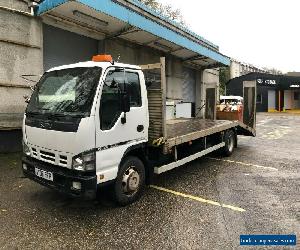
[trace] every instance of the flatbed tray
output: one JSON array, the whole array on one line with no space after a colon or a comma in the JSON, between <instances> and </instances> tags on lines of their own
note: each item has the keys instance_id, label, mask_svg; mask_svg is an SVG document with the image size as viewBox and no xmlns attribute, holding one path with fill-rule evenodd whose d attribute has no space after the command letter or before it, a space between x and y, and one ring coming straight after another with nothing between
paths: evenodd
<instances>
[{"instance_id":1,"label":"flatbed tray","mask_svg":"<svg viewBox=\"0 0 300 250\"><path fill-rule=\"evenodd\" d=\"M164 151L167 152L174 146L207 136L216 133L235 127L237 127L238 134L250 136L255 136L255 129L248 126L239 121L221 120L211 120L196 118L181 118L177 119L168 120L166 124L167 133L167 137L165 138Z\"/></svg>"},{"instance_id":2,"label":"flatbed tray","mask_svg":"<svg viewBox=\"0 0 300 250\"><path fill-rule=\"evenodd\" d=\"M165 142L165 149L169 149L174 146L207 136L209 135L229 129L238 125L238 121L218 120L211 120L196 118L181 118L177 119L168 120L166 124L167 136Z\"/></svg>"}]
</instances>

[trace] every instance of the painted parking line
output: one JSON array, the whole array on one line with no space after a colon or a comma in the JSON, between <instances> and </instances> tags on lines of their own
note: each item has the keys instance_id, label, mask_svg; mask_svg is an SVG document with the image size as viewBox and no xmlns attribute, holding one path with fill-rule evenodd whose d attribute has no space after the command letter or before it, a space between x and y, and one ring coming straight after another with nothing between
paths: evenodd
<instances>
[{"instance_id":1,"label":"painted parking line","mask_svg":"<svg viewBox=\"0 0 300 250\"><path fill-rule=\"evenodd\" d=\"M219 161L227 162L231 163L235 163L241 165L254 167L268 170L277 171L278 171L278 169L273 167L262 166L260 165L249 163L242 162L238 161L231 160L218 158L210 157L205 157L208 159Z\"/></svg>"},{"instance_id":2,"label":"painted parking line","mask_svg":"<svg viewBox=\"0 0 300 250\"><path fill-rule=\"evenodd\" d=\"M209 200L199 197L187 194L186 194L172 190L157 186L153 185L150 185L150 187L160 191L166 192L177 196L183 197L188 199L193 200L204 203L212 205L227 208L236 211L241 212L245 212L246 210L242 208L230 205L220 203L215 201Z\"/></svg>"}]
</instances>

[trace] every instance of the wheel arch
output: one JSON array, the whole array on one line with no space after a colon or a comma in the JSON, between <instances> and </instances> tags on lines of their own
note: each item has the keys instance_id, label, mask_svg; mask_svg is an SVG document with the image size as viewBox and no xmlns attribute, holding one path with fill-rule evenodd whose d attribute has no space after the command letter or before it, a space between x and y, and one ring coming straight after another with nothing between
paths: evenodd
<instances>
[{"instance_id":1,"label":"wheel arch","mask_svg":"<svg viewBox=\"0 0 300 250\"><path fill-rule=\"evenodd\" d=\"M147 154L148 147L147 149L147 143L141 143L139 144L133 145L127 148L123 155L123 156L120 162L119 168L126 158L130 157L131 156L136 157L140 160L141 160L144 165L145 169L145 172L146 184L150 184L151 181L153 176L153 168L149 162Z\"/></svg>"}]
</instances>

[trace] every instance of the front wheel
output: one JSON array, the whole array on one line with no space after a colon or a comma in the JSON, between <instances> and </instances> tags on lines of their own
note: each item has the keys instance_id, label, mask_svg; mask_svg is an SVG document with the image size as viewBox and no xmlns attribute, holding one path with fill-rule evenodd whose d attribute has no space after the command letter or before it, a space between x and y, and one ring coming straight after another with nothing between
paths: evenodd
<instances>
[{"instance_id":1,"label":"front wheel","mask_svg":"<svg viewBox=\"0 0 300 250\"><path fill-rule=\"evenodd\" d=\"M224 139L225 145L222 149L222 152L224 156L231 156L234 150L234 149L236 142L236 136L233 130L229 130L225 132Z\"/></svg>"},{"instance_id":2,"label":"front wheel","mask_svg":"<svg viewBox=\"0 0 300 250\"><path fill-rule=\"evenodd\" d=\"M145 185L145 170L144 165L141 160L136 157L129 156L121 163L116 181L114 185L114 198L117 203L122 206L128 205L134 202L140 198L143 192Z\"/></svg>"}]
</instances>

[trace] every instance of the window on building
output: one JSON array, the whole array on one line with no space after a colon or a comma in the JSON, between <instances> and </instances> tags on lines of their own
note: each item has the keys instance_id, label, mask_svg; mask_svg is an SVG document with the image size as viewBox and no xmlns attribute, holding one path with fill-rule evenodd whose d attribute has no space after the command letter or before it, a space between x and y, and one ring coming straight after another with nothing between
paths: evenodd
<instances>
[{"instance_id":1,"label":"window on building","mask_svg":"<svg viewBox=\"0 0 300 250\"><path fill-rule=\"evenodd\" d=\"M300 98L300 93L298 92L294 92L294 100L299 100Z\"/></svg>"},{"instance_id":2,"label":"window on building","mask_svg":"<svg viewBox=\"0 0 300 250\"><path fill-rule=\"evenodd\" d=\"M260 104L262 103L262 94L260 93L257 94L257 98L256 102Z\"/></svg>"}]
</instances>

